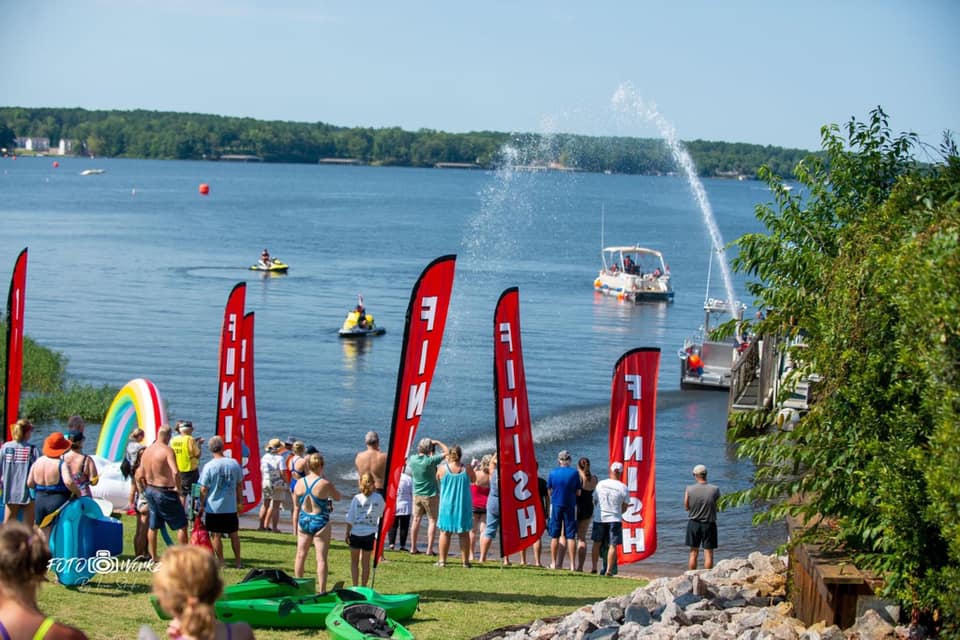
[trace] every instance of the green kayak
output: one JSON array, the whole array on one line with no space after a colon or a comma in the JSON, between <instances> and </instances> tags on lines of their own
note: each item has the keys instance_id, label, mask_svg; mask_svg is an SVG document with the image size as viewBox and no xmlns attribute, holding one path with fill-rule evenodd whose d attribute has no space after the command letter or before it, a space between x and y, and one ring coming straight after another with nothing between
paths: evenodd
<instances>
[{"instance_id":1,"label":"green kayak","mask_svg":"<svg viewBox=\"0 0 960 640\"><path fill-rule=\"evenodd\" d=\"M369 588L356 587L345 589L335 589L326 593L307 596L224 601L219 599L215 606L216 617L225 622L246 622L254 627L285 628L325 628L327 615L339 604L359 603L374 605L384 609L389 617L400 620L407 620L413 616L419 604L419 594L381 594Z\"/></svg>"},{"instance_id":2,"label":"green kayak","mask_svg":"<svg viewBox=\"0 0 960 640\"><path fill-rule=\"evenodd\" d=\"M328 633L333 640L365 640L381 638L389 638L397 640L412 640L414 637L410 631L388 616L385 608L365 603L340 603L329 613L326 619L326 625Z\"/></svg>"},{"instance_id":3,"label":"green kayak","mask_svg":"<svg viewBox=\"0 0 960 640\"><path fill-rule=\"evenodd\" d=\"M225 587L221 600L244 600L262 598L295 597L311 595L316 592L316 578L293 578L280 569L252 569L239 583Z\"/></svg>"},{"instance_id":4,"label":"green kayak","mask_svg":"<svg viewBox=\"0 0 960 640\"><path fill-rule=\"evenodd\" d=\"M315 578L293 578L280 569L252 569L239 583L225 587L224 592L218 601L251 600L267 598L300 597L315 594L316 586ZM162 610L155 596L151 595L150 599L151 603L159 617L165 620L171 617Z\"/></svg>"}]
</instances>

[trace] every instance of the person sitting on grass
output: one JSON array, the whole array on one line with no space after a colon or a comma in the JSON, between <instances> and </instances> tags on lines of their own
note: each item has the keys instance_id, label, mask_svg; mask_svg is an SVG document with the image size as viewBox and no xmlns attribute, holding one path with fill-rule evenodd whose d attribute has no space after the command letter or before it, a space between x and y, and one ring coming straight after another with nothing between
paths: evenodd
<instances>
[{"instance_id":1,"label":"person sitting on grass","mask_svg":"<svg viewBox=\"0 0 960 640\"><path fill-rule=\"evenodd\" d=\"M40 585L45 581L51 554L45 536L35 527L11 520L0 527L0 637L7 639L34 638L47 638L53 640L86 640L86 635L78 629L55 621L41 612L37 601Z\"/></svg>"},{"instance_id":2,"label":"person sitting on grass","mask_svg":"<svg viewBox=\"0 0 960 640\"><path fill-rule=\"evenodd\" d=\"M166 635L169 639L188 640L253 640L255 634L246 622L230 623L218 621L215 615L214 602L222 595L223 585L216 557L208 551L196 545L181 545L168 548L163 555L159 570L153 576L153 592L163 610L172 616ZM142 627L140 633L140 640L156 640L158 636L148 627Z\"/></svg>"}]
</instances>

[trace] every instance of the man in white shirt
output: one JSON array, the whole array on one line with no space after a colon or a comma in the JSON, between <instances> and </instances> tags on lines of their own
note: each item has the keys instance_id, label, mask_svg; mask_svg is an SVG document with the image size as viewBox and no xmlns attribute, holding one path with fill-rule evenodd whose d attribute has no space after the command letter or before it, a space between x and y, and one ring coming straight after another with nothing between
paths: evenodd
<instances>
[{"instance_id":1,"label":"man in white shirt","mask_svg":"<svg viewBox=\"0 0 960 640\"><path fill-rule=\"evenodd\" d=\"M594 521L591 538L593 542L592 553L593 572L595 572L598 563L601 546L608 543L605 575L612 576L612 570L617 552L617 548L622 542L622 515L629 506L629 492L627 486L620 480L623 470L623 464L619 462L614 462L609 466L609 478L599 481L594 491L594 497L599 515L599 519Z\"/></svg>"}]
</instances>

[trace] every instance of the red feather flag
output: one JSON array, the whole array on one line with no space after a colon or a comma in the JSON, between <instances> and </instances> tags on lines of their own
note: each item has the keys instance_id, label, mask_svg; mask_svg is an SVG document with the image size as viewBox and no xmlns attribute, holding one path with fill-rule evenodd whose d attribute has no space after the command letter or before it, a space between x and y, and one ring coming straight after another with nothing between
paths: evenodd
<instances>
[{"instance_id":1,"label":"red feather flag","mask_svg":"<svg viewBox=\"0 0 960 640\"><path fill-rule=\"evenodd\" d=\"M407 311L397 384L390 442L387 454L386 477L386 506L380 524L374 558L376 563L382 556L383 545L394 518L400 477L417 430L439 355L454 278L456 255L447 255L436 259L423 271L412 291Z\"/></svg>"},{"instance_id":2,"label":"red feather flag","mask_svg":"<svg viewBox=\"0 0 960 640\"><path fill-rule=\"evenodd\" d=\"M242 438L242 456L240 460L243 473L243 501L239 508L239 513L246 513L258 505L262 496L262 479L260 469L260 455L255 396L254 373L254 312L249 312L244 317L240 359L240 392L241 396L240 409L240 419Z\"/></svg>"},{"instance_id":3,"label":"red feather flag","mask_svg":"<svg viewBox=\"0 0 960 640\"><path fill-rule=\"evenodd\" d=\"M244 311L246 284L241 282L234 287L229 296L225 309L219 348L219 378L217 408L216 432L224 441L224 455L242 463L243 435L241 425L241 382L244 322Z\"/></svg>"},{"instance_id":4,"label":"red feather flag","mask_svg":"<svg viewBox=\"0 0 960 640\"><path fill-rule=\"evenodd\" d=\"M521 344L518 289L514 287L503 291L494 314L494 359L495 403L498 461L498 481L501 521L501 549L504 557L517 553L534 544L543 535L545 520L537 478L537 465L531 426Z\"/></svg>"},{"instance_id":5,"label":"red feather flag","mask_svg":"<svg viewBox=\"0 0 960 640\"><path fill-rule=\"evenodd\" d=\"M656 520L655 459L655 426L657 383L660 355L660 348L638 348L625 353L615 365L612 386L609 432L609 462L620 461L624 466L623 480L629 489L630 506L623 516L623 541L618 550L618 562L622 564L640 561L654 554L657 544Z\"/></svg>"},{"instance_id":6,"label":"red feather flag","mask_svg":"<svg viewBox=\"0 0 960 640\"><path fill-rule=\"evenodd\" d=\"M12 439L10 426L18 420L22 381L25 295L28 249L24 248L17 258L12 275L7 304L7 346L5 379L4 430L7 442Z\"/></svg>"}]
</instances>

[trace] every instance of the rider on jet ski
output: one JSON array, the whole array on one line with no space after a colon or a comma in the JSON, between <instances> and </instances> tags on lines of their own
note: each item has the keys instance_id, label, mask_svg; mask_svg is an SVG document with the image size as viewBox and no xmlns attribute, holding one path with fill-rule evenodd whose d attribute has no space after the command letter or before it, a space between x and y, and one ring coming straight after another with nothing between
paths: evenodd
<instances>
[{"instance_id":1,"label":"rider on jet ski","mask_svg":"<svg viewBox=\"0 0 960 640\"><path fill-rule=\"evenodd\" d=\"M358 303L354 310L358 313L357 325L359 328L364 329L368 327L366 312L364 307L363 302L362 296L358 294Z\"/></svg>"}]
</instances>

